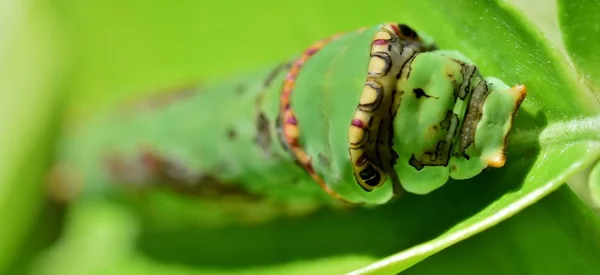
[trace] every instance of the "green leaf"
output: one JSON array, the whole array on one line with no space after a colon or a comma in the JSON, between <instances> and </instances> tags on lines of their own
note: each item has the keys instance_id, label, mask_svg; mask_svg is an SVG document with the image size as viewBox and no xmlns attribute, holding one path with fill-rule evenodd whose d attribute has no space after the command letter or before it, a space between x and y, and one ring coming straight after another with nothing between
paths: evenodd
<instances>
[{"instance_id":1,"label":"green leaf","mask_svg":"<svg viewBox=\"0 0 600 275\"><path fill-rule=\"evenodd\" d=\"M579 198L565 186L507 221L485 232L433 256L429 259L408 270L405 274L444 274L451 270L453 274L568 274L575 271L585 274L595 274L600 268L600 263L597 259L597 253L600 242L600 233L597 229L589 234L582 234L581 229L587 227L598 228L599 224L594 215L584 204L580 203Z\"/></svg>"},{"instance_id":2,"label":"green leaf","mask_svg":"<svg viewBox=\"0 0 600 275\"><path fill-rule=\"evenodd\" d=\"M600 161L598 161L592 169L589 175L589 189L592 202L596 209L597 209L598 213L600 213Z\"/></svg>"},{"instance_id":3,"label":"green leaf","mask_svg":"<svg viewBox=\"0 0 600 275\"><path fill-rule=\"evenodd\" d=\"M58 123L57 108L59 99L56 95L57 76L60 70L59 50L48 51L57 45L53 35L58 35L52 20L39 4L30 1L3 1L0 5L0 80L3 88L0 97L0 197L0 215L2 222L0 229L0 274L4 272L21 251L22 246L42 206L44 193L43 184L50 159L55 133Z\"/></svg>"},{"instance_id":4,"label":"green leaf","mask_svg":"<svg viewBox=\"0 0 600 275\"><path fill-rule=\"evenodd\" d=\"M139 224L136 216L124 209L109 202L82 202L76 206L67 219L69 226L63 230L64 237L51 248L45 252L45 257L32 266L30 271L34 274L74 275L79 274L103 274L107 268L128 258L132 253L135 237L139 232ZM93 218L93 222L89 222L89 218ZM76 263L72 262L76 259Z\"/></svg>"},{"instance_id":5,"label":"green leaf","mask_svg":"<svg viewBox=\"0 0 600 275\"><path fill-rule=\"evenodd\" d=\"M592 0L578 0L574 1L564 0L557 1L558 9L558 17L564 43L568 53L581 75L582 80L588 84L600 101L600 54L599 56L600 46L597 42L600 35L600 2Z\"/></svg>"},{"instance_id":6,"label":"green leaf","mask_svg":"<svg viewBox=\"0 0 600 275\"><path fill-rule=\"evenodd\" d=\"M428 207L427 212L439 214L441 205L427 205L418 197L412 196L405 202L370 210L363 209L353 213L326 211L306 222L298 220L281 220L266 227L235 227L215 229L184 227L167 230L146 229L140 232L139 223L140 219L127 210L111 203L92 203L79 204L77 209L71 212L65 238L36 266L34 274L147 274L151 275L224 274L280 274L283 270L288 274L306 274L307 269L313 274L343 274L367 264L399 246L410 246L413 239L424 239L440 230L431 226L442 223L431 219L423 220L424 224L411 224L399 219L388 218L396 215L407 216L411 211L406 207L419 206ZM568 271L577 270L584 274L595 274L600 265L596 259L600 238L599 224L592 214L565 185L560 189L506 222L437 254L407 271L408 274L440 274L451 270L459 274L537 274L564 274ZM445 224L449 225L462 215L447 216L439 215ZM452 208L458 213L471 211L466 202ZM398 230L413 232L411 236L398 236ZM460 193L470 187L455 188L451 193ZM377 235L366 234L374 224ZM390 274L389 270L380 270L380 274ZM332 222L345 230L332 227ZM137 247L141 253L131 253ZM67 260L77 258L77 264Z\"/></svg>"},{"instance_id":7,"label":"green leaf","mask_svg":"<svg viewBox=\"0 0 600 275\"><path fill-rule=\"evenodd\" d=\"M597 101L600 101L600 57L598 54L600 47L597 42L600 32L600 2L588 0L569 1L557 0L558 10L557 14L562 32L562 38L568 54L580 75L580 81L586 85L596 96ZM592 205L596 207L600 207L600 186L598 179L600 177L598 164L596 168L591 172L588 185L583 185L581 191L586 198L590 196Z\"/></svg>"},{"instance_id":8,"label":"green leaf","mask_svg":"<svg viewBox=\"0 0 600 275\"><path fill-rule=\"evenodd\" d=\"M372 209L356 209L340 212L326 211L302 220L284 219L253 227L233 226L222 229L203 228L185 224L165 229L160 221L143 217L140 235L115 238L131 246L115 248L115 255L125 255L124 261L109 261L103 268L113 274L275 273L324 274L350 272L391 274L411 268L407 272L438 273L442 270L462 270L461 274L491 273L481 263L502 263L500 273L550 273L571 269L594 275L599 268L593 255L600 255L600 227L597 218L562 185L571 176L590 166L600 155L600 105L579 81L577 75L524 16L503 1L429 1L389 0L361 5L350 5L346 2L309 0L305 1L239 4L234 10L226 4L210 6L198 1L182 2L177 5L167 2L123 1L87 3L71 0L62 0L63 24L73 35L81 56L69 90L78 92L72 103L81 108L110 101L155 87L205 76L210 77L271 62L301 51L309 43L333 33L386 21L400 21L434 37L442 48L460 50L476 62L484 75L497 76L509 84L524 83L528 88L528 95L518 115L509 146L509 159L505 168L488 171L469 181L453 181L428 196L408 195L396 203ZM101 266L103 257L92 263L74 263L68 259L85 251L114 248L83 238L64 249L71 252L46 263L57 266L55 270L63 270L66 264ZM71 224L94 224L98 222L93 215L78 215ZM121 219L115 219L113 226L118 230ZM128 205L123 205L121 210L128 213ZM557 193L541 199L558 189Z\"/></svg>"}]
</instances>

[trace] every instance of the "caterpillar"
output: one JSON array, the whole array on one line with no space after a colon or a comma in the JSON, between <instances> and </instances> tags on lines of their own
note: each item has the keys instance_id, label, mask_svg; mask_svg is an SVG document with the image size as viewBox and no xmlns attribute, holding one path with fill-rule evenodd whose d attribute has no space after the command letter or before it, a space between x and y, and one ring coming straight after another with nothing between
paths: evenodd
<instances>
[{"instance_id":1,"label":"caterpillar","mask_svg":"<svg viewBox=\"0 0 600 275\"><path fill-rule=\"evenodd\" d=\"M202 200L221 200L226 197L239 196L252 200L263 198L282 201L292 200L322 204L340 202L367 205L385 204L404 192L426 194L442 186L450 179L470 179L489 167L502 167L506 160L507 141L514 118L526 94L525 85L508 86L498 78L482 76L477 66L459 51L438 49L432 39L404 24L386 23L337 35L316 42L302 53L271 68L214 82L198 84L150 97L96 114L76 125L68 125L57 149L57 160L50 173L52 196L69 200L79 196L101 196L117 189L134 190L163 186L197 196Z\"/></svg>"}]
</instances>

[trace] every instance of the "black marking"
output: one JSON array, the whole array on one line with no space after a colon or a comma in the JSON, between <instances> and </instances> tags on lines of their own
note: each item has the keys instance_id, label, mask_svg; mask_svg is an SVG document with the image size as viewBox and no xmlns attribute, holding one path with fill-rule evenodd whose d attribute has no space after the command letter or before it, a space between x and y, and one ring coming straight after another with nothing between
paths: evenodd
<instances>
[{"instance_id":1,"label":"black marking","mask_svg":"<svg viewBox=\"0 0 600 275\"><path fill-rule=\"evenodd\" d=\"M396 96L398 95L398 90L397 92L396 87L393 87L392 92L391 99L390 103L391 101L390 107L388 112L393 122L393 119L395 116L397 112L398 111L394 109L394 104L396 100Z\"/></svg>"},{"instance_id":2,"label":"black marking","mask_svg":"<svg viewBox=\"0 0 600 275\"><path fill-rule=\"evenodd\" d=\"M379 122L379 124L377 130L377 134L375 142L375 151L377 164L380 168L382 163L381 158L382 160L380 153L381 152L379 149L380 140L380 136L382 136L381 132L383 129L382 125L384 121L384 119L380 119Z\"/></svg>"},{"instance_id":3,"label":"black marking","mask_svg":"<svg viewBox=\"0 0 600 275\"><path fill-rule=\"evenodd\" d=\"M285 151L291 154L291 150L290 146L286 141L283 129L281 122L281 115L282 114L278 113L275 124L275 127L278 134L278 139L281 146L284 150Z\"/></svg>"},{"instance_id":4,"label":"black marking","mask_svg":"<svg viewBox=\"0 0 600 275\"><path fill-rule=\"evenodd\" d=\"M271 154L270 150L271 142L271 137L269 129L269 121L265 114L261 112L257 118L256 125L256 129L257 133L256 134L255 141L266 154L269 155Z\"/></svg>"},{"instance_id":5,"label":"black marking","mask_svg":"<svg viewBox=\"0 0 600 275\"><path fill-rule=\"evenodd\" d=\"M350 148L353 149L359 149L364 148L364 142L369 140L371 135L371 133L369 129L367 128L363 128L363 133L364 131L363 137L361 140L355 143L350 143Z\"/></svg>"},{"instance_id":6,"label":"black marking","mask_svg":"<svg viewBox=\"0 0 600 275\"><path fill-rule=\"evenodd\" d=\"M237 136L237 131L236 133L235 129L229 129L227 132L227 138L231 141L235 140Z\"/></svg>"},{"instance_id":7,"label":"black marking","mask_svg":"<svg viewBox=\"0 0 600 275\"><path fill-rule=\"evenodd\" d=\"M364 153L356 160L356 165L359 166L361 166L365 164L367 160L367 159Z\"/></svg>"},{"instance_id":8,"label":"black marking","mask_svg":"<svg viewBox=\"0 0 600 275\"><path fill-rule=\"evenodd\" d=\"M424 90L420 88L415 88L417 89L413 89L413 92L418 100L419 99L422 97L428 98L432 98L433 97L427 94L426 94Z\"/></svg>"},{"instance_id":9,"label":"black marking","mask_svg":"<svg viewBox=\"0 0 600 275\"><path fill-rule=\"evenodd\" d=\"M395 43L395 42L399 41L399 40L396 34L392 32L387 29L384 28L382 29L381 30L389 34L391 38L390 38L389 42L391 43Z\"/></svg>"},{"instance_id":10,"label":"black marking","mask_svg":"<svg viewBox=\"0 0 600 275\"><path fill-rule=\"evenodd\" d=\"M411 56L410 58L409 58L402 64L400 69L397 75L396 74L396 79L400 79L402 76L402 72L403 74L406 65L410 63L411 65L413 61L418 54L419 53L415 51ZM409 69L409 71L407 75L407 79L410 74L410 70L412 70L413 69Z\"/></svg>"},{"instance_id":11,"label":"black marking","mask_svg":"<svg viewBox=\"0 0 600 275\"><path fill-rule=\"evenodd\" d=\"M411 28L408 26L404 24L398 24L398 26L402 35L405 37L414 39L418 37L417 33Z\"/></svg>"},{"instance_id":12,"label":"black marking","mask_svg":"<svg viewBox=\"0 0 600 275\"><path fill-rule=\"evenodd\" d=\"M392 99L391 101L389 113L391 122L390 122L388 131L389 131L388 141L388 145L390 149L391 156L390 163L389 162L390 167L394 167L396 163L399 156L398 156L397 152L393 149L395 132L394 129L394 123L395 117L397 113L397 109L398 108L394 109L394 103L396 99L397 94L397 90L394 88L392 91Z\"/></svg>"},{"instance_id":13,"label":"black marking","mask_svg":"<svg viewBox=\"0 0 600 275\"><path fill-rule=\"evenodd\" d=\"M459 93L459 97L464 100L469 94L469 90L471 86L471 81L477 70L477 67L474 67L470 74L467 78L467 83L462 90L464 92L460 94ZM465 77L467 76L465 75L464 75ZM462 74L462 69L461 72ZM467 70L466 68L465 70Z\"/></svg>"},{"instance_id":14,"label":"black marking","mask_svg":"<svg viewBox=\"0 0 600 275\"><path fill-rule=\"evenodd\" d=\"M391 51L392 50L392 46L390 43L388 46L388 49L386 50Z\"/></svg>"},{"instance_id":15,"label":"black marking","mask_svg":"<svg viewBox=\"0 0 600 275\"><path fill-rule=\"evenodd\" d=\"M460 97L462 84L465 80L466 68L465 69L466 64L463 62L459 60L452 58L448 56L444 55L445 56L449 58L456 63L458 63L461 67L460 73L463 79L460 83L459 83L454 74L455 73L448 73L447 76L452 79L452 83L454 88L453 94L455 98L455 104L458 97L459 98Z\"/></svg>"},{"instance_id":16,"label":"black marking","mask_svg":"<svg viewBox=\"0 0 600 275\"><path fill-rule=\"evenodd\" d=\"M464 94L461 98L461 99L465 100L464 99L469 93L469 89L471 86L471 82L473 77L477 71L477 67L474 67L470 74L468 78L467 85L465 85L464 90L463 88Z\"/></svg>"},{"instance_id":17,"label":"black marking","mask_svg":"<svg viewBox=\"0 0 600 275\"><path fill-rule=\"evenodd\" d=\"M279 65L266 77L263 83L263 88L256 96L254 104L256 110L263 110L263 103L265 94L268 88L272 83L276 76L285 69L288 69L293 64L290 62L286 62ZM269 127L269 122L266 116L261 112L258 114L257 129L257 133L256 142L267 152L271 142L270 130ZM275 124L276 129L280 143L286 152L291 152L290 148L285 139L281 122L281 115L282 114L278 113Z\"/></svg>"},{"instance_id":18,"label":"black marking","mask_svg":"<svg viewBox=\"0 0 600 275\"><path fill-rule=\"evenodd\" d=\"M385 52L376 52L371 54L371 58L379 58L383 60L385 65L384 66L383 70L380 72L370 72L369 70L368 75L371 77L382 77L388 74L392 66L392 63L391 58L389 54Z\"/></svg>"},{"instance_id":19,"label":"black marking","mask_svg":"<svg viewBox=\"0 0 600 275\"><path fill-rule=\"evenodd\" d=\"M325 167L330 167L331 162L330 161L328 157L321 153L318 153L317 157L319 161L319 165Z\"/></svg>"},{"instance_id":20,"label":"black marking","mask_svg":"<svg viewBox=\"0 0 600 275\"><path fill-rule=\"evenodd\" d=\"M375 169L373 165L369 163L366 168L362 170L359 174L360 178L368 185L372 187L376 187L379 183L381 179L381 176L379 172Z\"/></svg>"},{"instance_id":21,"label":"black marking","mask_svg":"<svg viewBox=\"0 0 600 275\"><path fill-rule=\"evenodd\" d=\"M475 87L474 91L470 99L463 118L463 122L461 126L458 150L454 156L464 156L468 161L469 157L466 153L466 149L475 141L476 128L482 116L483 109L483 105L490 91L484 80L480 80Z\"/></svg>"},{"instance_id":22,"label":"black marking","mask_svg":"<svg viewBox=\"0 0 600 275\"><path fill-rule=\"evenodd\" d=\"M265 152L269 152L269 148L271 143L270 127L269 122L264 113L260 112L257 119L257 135L255 140ZM293 62L286 62L280 64L271 71L264 80L262 90L257 94L254 104L257 111L263 109L263 103L265 94L267 90L279 73L291 67ZM281 114L278 112L275 124L275 129L278 135L279 142L286 152L291 153L291 150L285 139L281 122ZM269 155L273 155L273 153L269 153Z\"/></svg>"},{"instance_id":23,"label":"black marking","mask_svg":"<svg viewBox=\"0 0 600 275\"><path fill-rule=\"evenodd\" d=\"M461 66L461 74L463 79L460 85L456 85L456 80L452 81L455 85L455 90L454 94L458 97L463 100L469 96L469 90L471 87L471 83L472 79L477 73L478 67L474 65L469 65L462 61L455 59L451 59L457 63Z\"/></svg>"},{"instance_id":24,"label":"black marking","mask_svg":"<svg viewBox=\"0 0 600 275\"><path fill-rule=\"evenodd\" d=\"M396 112L398 110L394 110L394 103L396 99L397 92L396 88L393 88L391 97L391 101L390 107L388 111L389 116L391 120L391 123L389 124L388 133L389 131L388 140L388 145L390 148L392 153L395 154L394 150L393 149L394 127L394 123ZM392 156L392 162L396 162L394 161Z\"/></svg>"},{"instance_id":25,"label":"black marking","mask_svg":"<svg viewBox=\"0 0 600 275\"><path fill-rule=\"evenodd\" d=\"M424 165L415 158L414 153L409 160L408 164L412 166L418 171L419 171L423 169L425 165Z\"/></svg>"},{"instance_id":26,"label":"black marking","mask_svg":"<svg viewBox=\"0 0 600 275\"><path fill-rule=\"evenodd\" d=\"M375 90L376 94L376 98L374 102L373 103L363 104L359 104L358 108L362 111L367 112L373 112L378 109L383 100L383 89L380 84L374 81L375 80L370 80L364 85L370 87Z\"/></svg>"},{"instance_id":27,"label":"black marking","mask_svg":"<svg viewBox=\"0 0 600 275\"><path fill-rule=\"evenodd\" d=\"M350 143L350 148L355 149L359 149L364 147L364 142L369 140L371 136L371 133L368 127L364 128L362 128L363 132L363 138L357 142L355 143Z\"/></svg>"},{"instance_id":28,"label":"black marking","mask_svg":"<svg viewBox=\"0 0 600 275\"><path fill-rule=\"evenodd\" d=\"M395 117L397 115L398 109L401 105L402 101L402 96L404 95L404 91L402 90L400 91L398 91L399 103L398 103L396 108L393 113L393 117Z\"/></svg>"},{"instance_id":29,"label":"black marking","mask_svg":"<svg viewBox=\"0 0 600 275\"><path fill-rule=\"evenodd\" d=\"M444 139L438 141L435 148L431 148L424 152L418 159L413 155L409 162L409 164L418 170L422 169L422 166L442 166L446 167L448 165L451 154L452 146L452 141L456 134L459 121L458 116L451 111L449 109L445 118L439 124L440 128L446 130L445 133Z\"/></svg>"},{"instance_id":30,"label":"black marking","mask_svg":"<svg viewBox=\"0 0 600 275\"><path fill-rule=\"evenodd\" d=\"M282 70L285 69L291 65L290 61L279 65L272 71L268 74L263 83L263 88L265 88L265 89L269 87L274 79L275 79Z\"/></svg>"},{"instance_id":31,"label":"black marking","mask_svg":"<svg viewBox=\"0 0 600 275\"><path fill-rule=\"evenodd\" d=\"M399 50L400 51L399 54L401 56L403 56L405 46L404 46L401 44L400 43Z\"/></svg>"},{"instance_id":32,"label":"black marking","mask_svg":"<svg viewBox=\"0 0 600 275\"><path fill-rule=\"evenodd\" d=\"M391 151L392 155L392 158L390 164L392 167L396 164L399 157L398 153L394 150Z\"/></svg>"},{"instance_id":33,"label":"black marking","mask_svg":"<svg viewBox=\"0 0 600 275\"><path fill-rule=\"evenodd\" d=\"M412 71L412 64L415 58L411 58L409 61L408 66L409 69L408 70L406 77L408 80L410 77L410 75ZM415 54L415 57L418 53L417 51Z\"/></svg>"}]
</instances>

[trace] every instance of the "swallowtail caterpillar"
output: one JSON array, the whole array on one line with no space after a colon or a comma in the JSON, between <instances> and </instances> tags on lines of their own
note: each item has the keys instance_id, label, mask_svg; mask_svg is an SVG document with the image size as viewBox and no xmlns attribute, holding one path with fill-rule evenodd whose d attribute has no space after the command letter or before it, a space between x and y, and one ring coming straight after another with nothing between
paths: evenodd
<instances>
[{"instance_id":1,"label":"swallowtail caterpillar","mask_svg":"<svg viewBox=\"0 0 600 275\"><path fill-rule=\"evenodd\" d=\"M443 185L449 178L466 179L474 177L488 167L504 166L507 140L515 115L527 92L523 84L510 87L494 77L483 77L474 63L459 52L437 49L431 39L403 24L387 23L323 39L289 61L273 68L219 82L198 84L170 93L164 93L114 111L100 113L76 127L68 128L58 152L59 158L51 174L51 183L62 192L82 186L82 195L99 195L122 183L129 188L149 186L166 182L177 189L194 190L201 198L226 196L240 193L280 199L305 199L322 203L338 201L369 205L384 204L405 190L417 194L426 194Z\"/></svg>"}]
</instances>

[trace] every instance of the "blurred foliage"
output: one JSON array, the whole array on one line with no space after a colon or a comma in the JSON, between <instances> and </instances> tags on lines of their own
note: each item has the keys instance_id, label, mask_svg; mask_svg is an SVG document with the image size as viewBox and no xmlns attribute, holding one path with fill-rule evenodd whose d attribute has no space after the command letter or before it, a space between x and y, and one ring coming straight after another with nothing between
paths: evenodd
<instances>
[{"instance_id":1,"label":"blurred foliage","mask_svg":"<svg viewBox=\"0 0 600 275\"><path fill-rule=\"evenodd\" d=\"M540 29L510 3L490 0L428 1L388 0L353 6L339 1L216 2L196 1L147 1L3 0L0 5L0 79L3 86L0 103L0 218L0 273L65 274L266 274L295 273L334 274L354 271L393 274L403 270L409 274L453 273L464 274L564 274L568 271L596 275L600 269L600 220L563 182L579 172L589 170L589 190L598 190L599 165L592 169L600 154L597 50L599 6L593 1L558 1L558 20L563 36L542 27L554 44L546 39ZM486 75L494 75L509 83L527 83L529 92L511 138L508 166L467 182L452 182L428 196L408 196L399 202L378 208L346 212L324 211L305 219L283 219L261 226L234 226L216 230L183 223L168 227L159 219L149 219L127 204L104 201L78 201L65 209L43 200L44 182L61 117L85 117L86 113L129 97L200 79L220 78L237 71L251 71L299 52L308 44L330 34L387 21L402 21L434 37L442 48L459 49L475 61ZM182 212L193 213L194 209L174 209L164 213L177 219ZM557 37L564 39L564 56L557 48ZM158 204L147 206L149 210L162 211ZM538 1L537 6L544 6L549 1Z\"/></svg>"},{"instance_id":2,"label":"blurred foliage","mask_svg":"<svg viewBox=\"0 0 600 275\"><path fill-rule=\"evenodd\" d=\"M599 214L600 212L600 160L593 168L590 173L589 176L589 186L588 186L591 199L591 203L592 207L594 207Z\"/></svg>"},{"instance_id":3,"label":"blurred foliage","mask_svg":"<svg viewBox=\"0 0 600 275\"><path fill-rule=\"evenodd\" d=\"M598 99L600 99L600 65L600 56L597 51L596 40L600 35L600 2L593 0L581 0L577 1L557 0L559 19L565 46L569 55L575 64L583 81L587 83L591 90L595 92Z\"/></svg>"},{"instance_id":4,"label":"blurred foliage","mask_svg":"<svg viewBox=\"0 0 600 275\"><path fill-rule=\"evenodd\" d=\"M60 32L52 18L41 4L24 1L1 1L0 6L0 63L0 83L3 83L0 95L0 215L2 222L0 229L0 274L15 260L23 241L33 229L34 217L38 216L44 201L42 185L50 160L58 126L58 114L61 97L60 89L63 64L61 60L62 47L59 42Z\"/></svg>"}]
</instances>

